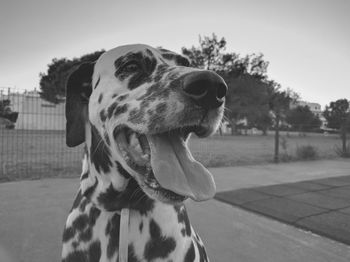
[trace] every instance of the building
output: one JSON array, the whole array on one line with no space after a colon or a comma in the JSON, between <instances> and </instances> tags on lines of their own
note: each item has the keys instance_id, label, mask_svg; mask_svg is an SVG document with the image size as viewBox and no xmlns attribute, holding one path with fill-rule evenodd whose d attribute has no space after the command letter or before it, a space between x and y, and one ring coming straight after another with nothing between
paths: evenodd
<instances>
[{"instance_id":1,"label":"building","mask_svg":"<svg viewBox=\"0 0 350 262\"><path fill-rule=\"evenodd\" d=\"M17 120L15 124L15 129L40 130L65 130L65 103L58 104L54 104L47 101L41 98L39 92L35 89L32 91L28 91L21 93L16 93L8 91L7 93L0 93L0 100L9 99L11 102L11 110L19 113Z\"/></svg>"}]
</instances>

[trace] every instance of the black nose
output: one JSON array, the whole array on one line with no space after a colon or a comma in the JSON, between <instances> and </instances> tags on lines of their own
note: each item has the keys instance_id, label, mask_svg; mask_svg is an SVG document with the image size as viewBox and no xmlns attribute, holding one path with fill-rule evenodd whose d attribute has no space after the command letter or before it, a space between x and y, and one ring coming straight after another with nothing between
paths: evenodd
<instances>
[{"instance_id":1,"label":"black nose","mask_svg":"<svg viewBox=\"0 0 350 262\"><path fill-rule=\"evenodd\" d=\"M224 102L224 98L226 94L227 90L227 86L224 81L220 76L215 73L211 71L197 71L186 75L183 81L183 89L186 95L193 99L196 104L206 109L214 109L220 107Z\"/></svg>"}]
</instances>

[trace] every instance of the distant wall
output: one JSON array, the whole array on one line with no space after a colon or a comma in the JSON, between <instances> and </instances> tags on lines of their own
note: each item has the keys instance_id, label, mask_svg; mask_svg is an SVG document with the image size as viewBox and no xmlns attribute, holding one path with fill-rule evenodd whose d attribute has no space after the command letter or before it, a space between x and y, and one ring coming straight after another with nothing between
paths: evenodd
<instances>
[{"instance_id":1,"label":"distant wall","mask_svg":"<svg viewBox=\"0 0 350 262\"><path fill-rule=\"evenodd\" d=\"M21 98L22 102L18 107L19 114L16 123L15 128L18 129L44 130L65 130L65 107L64 103L60 104L54 104L46 101L42 99L38 96L24 96Z\"/></svg>"}]
</instances>

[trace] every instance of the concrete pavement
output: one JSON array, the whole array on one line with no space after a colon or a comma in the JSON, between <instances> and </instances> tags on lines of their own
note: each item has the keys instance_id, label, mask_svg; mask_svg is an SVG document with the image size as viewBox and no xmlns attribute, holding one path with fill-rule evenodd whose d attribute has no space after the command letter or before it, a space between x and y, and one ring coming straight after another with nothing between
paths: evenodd
<instances>
[{"instance_id":1,"label":"concrete pavement","mask_svg":"<svg viewBox=\"0 0 350 262\"><path fill-rule=\"evenodd\" d=\"M305 229L344 243L350 246L350 175L345 176L317 179L305 181L266 186L220 192L216 194L215 198L222 201L244 209L258 213L297 227Z\"/></svg>"},{"instance_id":2,"label":"concrete pavement","mask_svg":"<svg viewBox=\"0 0 350 262\"><path fill-rule=\"evenodd\" d=\"M291 262L309 261L314 262L350 262L350 250L349 246L300 230L296 228L213 200L201 203L187 202L191 223L202 237L212 261L229 262L233 261L246 262L276 261ZM0 184L0 260L6 262L30 262L59 261L61 246L61 232L68 212L71 206L78 184L78 179L46 179L35 181L21 181ZM268 185L334 176L347 175L350 169L350 163L345 161L317 161L288 164L242 167L220 168L212 169L217 182L218 191L236 189L262 185ZM7 259L1 256L6 253Z\"/></svg>"}]
</instances>

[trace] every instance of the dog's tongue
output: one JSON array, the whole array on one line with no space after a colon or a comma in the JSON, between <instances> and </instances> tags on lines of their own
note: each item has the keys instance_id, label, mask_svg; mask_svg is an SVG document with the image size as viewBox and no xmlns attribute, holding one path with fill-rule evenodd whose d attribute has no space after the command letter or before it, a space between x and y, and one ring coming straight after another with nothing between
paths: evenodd
<instances>
[{"instance_id":1,"label":"dog's tongue","mask_svg":"<svg viewBox=\"0 0 350 262\"><path fill-rule=\"evenodd\" d=\"M201 201L212 198L215 194L216 188L214 180L210 172L201 164L194 159L180 135L176 133L169 133L171 134L152 135L147 137L151 150L151 164L155 177L161 186L178 194L190 197L194 200Z\"/></svg>"}]
</instances>

